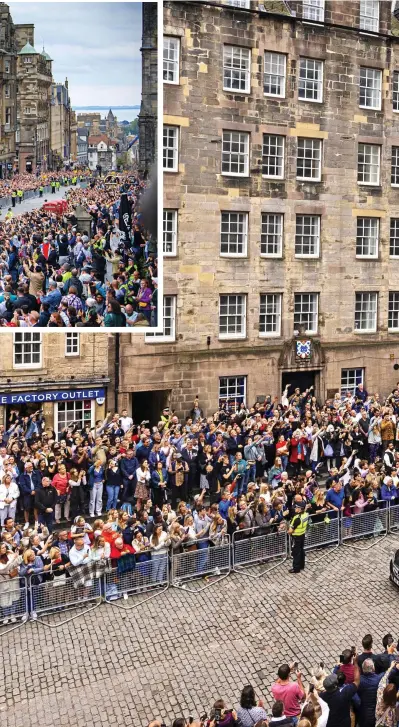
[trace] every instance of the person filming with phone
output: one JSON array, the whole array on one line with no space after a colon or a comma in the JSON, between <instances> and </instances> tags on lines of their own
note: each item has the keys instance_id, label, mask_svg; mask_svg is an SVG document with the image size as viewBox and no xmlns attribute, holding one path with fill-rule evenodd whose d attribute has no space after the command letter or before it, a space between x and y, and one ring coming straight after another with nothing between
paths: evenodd
<instances>
[{"instance_id":1,"label":"person filming with phone","mask_svg":"<svg viewBox=\"0 0 399 727\"><path fill-rule=\"evenodd\" d=\"M275 700L282 700L284 707L284 714L288 717L292 718L295 725L301 712L301 704L305 697L305 691L303 686L301 673L298 669L298 661L292 665L284 664L279 667L278 672L278 677L271 690ZM294 670L296 674L296 681L291 681L291 674Z\"/></svg>"}]
</instances>

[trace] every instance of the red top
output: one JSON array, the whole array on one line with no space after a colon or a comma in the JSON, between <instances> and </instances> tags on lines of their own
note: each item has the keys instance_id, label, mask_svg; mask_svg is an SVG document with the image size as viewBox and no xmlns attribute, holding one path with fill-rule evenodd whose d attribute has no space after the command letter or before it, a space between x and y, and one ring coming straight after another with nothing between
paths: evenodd
<instances>
[{"instance_id":1,"label":"red top","mask_svg":"<svg viewBox=\"0 0 399 727\"><path fill-rule=\"evenodd\" d=\"M56 488L58 495L63 495L68 494L69 490L69 482L70 476L67 472L64 476L58 473L52 478L52 485Z\"/></svg>"},{"instance_id":2,"label":"red top","mask_svg":"<svg viewBox=\"0 0 399 727\"><path fill-rule=\"evenodd\" d=\"M121 550L115 547L115 543L113 541L111 544L110 558L113 559L118 559L123 555L127 553L135 554L135 551L131 545L125 544Z\"/></svg>"}]
</instances>

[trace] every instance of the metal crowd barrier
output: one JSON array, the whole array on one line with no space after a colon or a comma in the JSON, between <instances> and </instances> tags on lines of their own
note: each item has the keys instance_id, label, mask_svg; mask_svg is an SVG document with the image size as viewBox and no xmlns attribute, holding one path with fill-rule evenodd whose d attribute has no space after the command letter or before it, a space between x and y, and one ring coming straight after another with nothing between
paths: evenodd
<instances>
[{"instance_id":1,"label":"metal crowd barrier","mask_svg":"<svg viewBox=\"0 0 399 727\"><path fill-rule=\"evenodd\" d=\"M389 532L393 533L399 530L399 505L390 505L389 510Z\"/></svg>"},{"instance_id":2,"label":"metal crowd barrier","mask_svg":"<svg viewBox=\"0 0 399 727\"><path fill-rule=\"evenodd\" d=\"M89 581L83 586L74 586L71 578L70 579L63 575L55 577L51 580L36 584L37 576L32 576L28 584L28 608L31 614L34 610L37 614L39 623L41 620L40 616L48 615L91 604L91 606L79 611L78 616L93 610L101 605L103 590L102 578L98 579L94 578ZM58 622L55 625L43 622L47 626L56 627L62 624ZM68 618L63 624L68 623L73 618Z\"/></svg>"},{"instance_id":3,"label":"metal crowd barrier","mask_svg":"<svg viewBox=\"0 0 399 727\"><path fill-rule=\"evenodd\" d=\"M0 624L1 628L0 635L6 634L21 626L28 617L28 586L26 578L17 576L13 578L0 578ZM11 619L17 619L16 623L11 622ZM8 619L8 623L2 623Z\"/></svg>"},{"instance_id":4,"label":"metal crowd barrier","mask_svg":"<svg viewBox=\"0 0 399 727\"><path fill-rule=\"evenodd\" d=\"M326 555L330 553L340 546L340 519L337 515L336 511L329 511L323 514L323 520L316 522L312 522L312 516L310 516L310 523L305 538L305 552L308 553L320 548L324 549L322 553L317 557L307 559L307 564L317 563Z\"/></svg>"},{"instance_id":5,"label":"metal crowd barrier","mask_svg":"<svg viewBox=\"0 0 399 727\"><path fill-rule=\"evenodd\" d=\"M274 563L269 567L262 569L261 572L253 573L247 570L245 571L246 575L255 578L259 578L277 567L287 560L288 554L288 548L287 535L286 531L267 534L259 534L260 528L238 530L233 535L233 570L237 573L242 574L244 569L248 569L249 567L267 565L272 562L277 558L282 558L278 563Z\"/></svg>"},{"instance_id":6,"label":"metal crowd barrier","mask_svg":"<svg viewBox=\"0 0 399 727\"><path fill-rule=\"evenodd\" d=\"M227 577L231 571L231 547L229 535L225 535L221 544L215 544L210 540L206 540L200 541L200 547L194 550L177 553L172 551L171 556L171 568L170 583L173 587L180 588L193 593L197 593L202 591ZM199 579L204 579L205 583L200 587L197 583Z\"/></svg>"},{"instance_id":7,"label":"metal crowd barrier","mask_svg":"<svg viewBox=\"0 0 399 727\"><path fill-rule=\"evenodd\" d=\"M164 591L169 587L169 561L168 554L157 555L153 553L151 559L146 561L136 562L134 569L124 572L119 572L117 567L105 575L104 594L106 603L111 603L124 609L129 610L139 605L152 599ZM127 605L123 605L123 601L138 594L149 594L148 596L135 603Z\"/></svg>"},{"instance_id":8,"label":"metal crowd barrier","mask_svg":"<svg viewBox=\"0 0 399 727\"><path fill-rule=\"evenodd\" d=\"M359 550L367 550L374 546L377 542L377 538L382 539L388 535L390 522L389 513L389 504L385 501L378 501L376 509L348 516L342 514L341 519L341 526L342 530L341 537L341 543L344 545L353 545L351 541L369 536L373 536L373 541L364 547L358 547ZM354 509L353 505L350 510Z\"/></svg>"}]
</instances>

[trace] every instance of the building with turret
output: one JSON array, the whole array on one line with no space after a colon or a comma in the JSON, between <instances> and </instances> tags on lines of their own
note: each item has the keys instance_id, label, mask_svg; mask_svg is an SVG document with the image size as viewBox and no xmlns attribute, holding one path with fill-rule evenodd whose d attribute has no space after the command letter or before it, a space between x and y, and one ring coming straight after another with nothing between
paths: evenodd
<instances>
[{"instance_id":1,"label":"building with turret","mask_svg":"<svg viewBox=\"0 0 399 727\"><path fill-rule=\"evenodd\" d=\"M46 170L51 165L50 154L51 122L50 107L52 76L52 60L43 47L42 52L37 51L34 46L34 24L29 24L15 25L15 44L18 49L17 55L16 70L18 89L16 109L16 152L18 160L18 168L20 172L35 172L36 168Z\"/></svg>"}]
</instances>

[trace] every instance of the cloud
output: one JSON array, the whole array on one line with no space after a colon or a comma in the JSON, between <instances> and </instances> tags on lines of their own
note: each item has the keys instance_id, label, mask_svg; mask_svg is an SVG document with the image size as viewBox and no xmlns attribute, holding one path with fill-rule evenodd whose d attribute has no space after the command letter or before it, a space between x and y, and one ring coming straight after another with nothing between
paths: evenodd
<instances>
[{"instance_id":1,"label":"cloud","mask_svg":"<svg viewBox=\"0 0 399 727\"><path fill-rule=\"evenodd\" d=\"M53 60L53 77L58 82L63 82L67 76L72 105L139 105L141 100L141 2L68 2L9 2L10 10L14 23L35 23L35 48L40 51L43 44Z\"/></svg>"}]
</instances>

